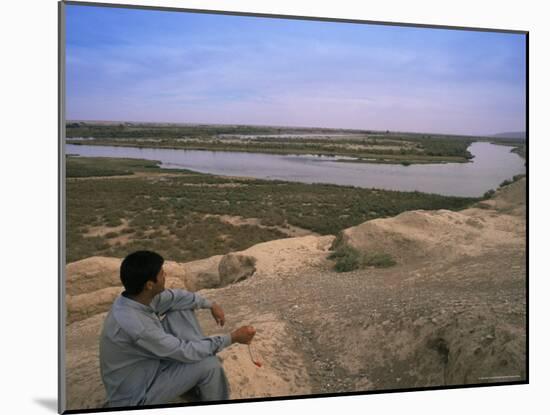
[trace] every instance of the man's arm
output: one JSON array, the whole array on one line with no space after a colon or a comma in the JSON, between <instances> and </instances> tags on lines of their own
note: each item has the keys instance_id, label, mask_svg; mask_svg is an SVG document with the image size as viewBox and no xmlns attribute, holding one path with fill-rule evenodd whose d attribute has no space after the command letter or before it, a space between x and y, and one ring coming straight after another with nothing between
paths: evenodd
<instances>
[{"instance_id":1,"label":"man's arm","mask_svg":"<svg viewBox=\"0 0 550 415\"><path fill-rule=\"evenodd\" d=\"M170 359L186 363L196 362L213 355L225 348L234 343L250 344L255 334L255 329L250 326L243 326L229 334L217 336L206 337L197 341L185 341L165 332L162 328L157 327L145 330L138 336L136 343L141 347L149 351L159 358Z\"/></svg>"},{"instance_id":2,"label":"man's arm","mask_svg":"<svg viewBox=\"0 0 550 415\"><path fill-rule=\"evenodd\" d=\"M167 289L154 297L150 305L157 313L162 315L169 311L176 310L184 310L202 308L211 309L211 313L217 324L223 327L225 323L225 317L223 309L217 304L211 302L198 294L179 289Z\"/></svg>"},{"instance_id":3,"label":"man's arm","mask_svg":"<svg viewBox=\"0 0 550 415\"><path fill-rule=\"evenodd\" d=\"M150 352L159 358L170 359L186 363L196 362L215 354L231 344L232 338L230 334L206 337L200 340L192 341L186 341L167 333L161 328L154 327L143 331L138 337L136 341L137 345Z\"/></svg>"},{"instance_id":4,"label":"man's arm","mask_svg":"<svg viewBox=\"0 0 550 415\"><path fill-rule=\"evenodd\" d=\"M150 305L158 314L164 314L168 311L175 310L185 310L203 308L212 308L212 303L205 298L196 293L195 293L180 289L166 289L162 292L154 297Z\"/></svg>"}]
</instances>

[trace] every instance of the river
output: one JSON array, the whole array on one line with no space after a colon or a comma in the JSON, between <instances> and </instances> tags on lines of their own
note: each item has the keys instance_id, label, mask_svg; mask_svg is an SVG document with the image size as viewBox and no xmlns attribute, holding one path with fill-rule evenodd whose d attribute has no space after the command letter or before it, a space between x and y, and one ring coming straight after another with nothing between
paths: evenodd
<instances>
[{"instance_id":1,"label":"river","mask_svg":"<svg viewBox=\"0 0 550 415\"><path fill-rule=\"evenodd\" d=\"M160 161L162 169L179 168L226 176L244 176L262 179L273 179L306 183L326 183L331 184L405 191L417 191L447 195L477 197L483 195L487 190L497 188L502 181L515 175L525 173L524 159L510 151L512 147L497 145L485 142L475 142L468 148L474 157L470 163L427 164L406 166L393 164L380 164L337 162L334 157L321 157L310 155L279 155L259 153L141 148L105 146L75 145L69 144L65 146L66 154L77 154L81 156L147 159Z\"/></svg>"}]
</instances>

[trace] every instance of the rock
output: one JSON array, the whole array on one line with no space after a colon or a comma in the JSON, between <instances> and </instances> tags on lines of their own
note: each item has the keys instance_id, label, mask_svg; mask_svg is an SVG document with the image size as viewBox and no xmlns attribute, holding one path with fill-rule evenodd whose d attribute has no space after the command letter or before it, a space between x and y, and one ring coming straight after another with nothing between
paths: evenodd
<instances>
[{"instance_id":1,"label":"rock","mask_svg":"<svg viewBox=\"0 0 550 415\"><path fill-rule=\"evenodd\" d=\"M96 314L109 310L114 300L123 290L121 286L109 287L89 293L72 296L66 296L67 318L67 323L83 320Z\"/></svg>"},{"instance_id":2,"label":"rock","mask_svg":"<svg viewBox=\"0 0 550 415\"><path fill-rule=\"evenodd\" d=\"M219 265L223 255L218 255L211 257L182 264L185 271L185 284L188 290L192 291L196 291L207 288L216 288L220 286L220 278L218 270Z\"/></svg>"},{"instance_id":3,"label":"rock","mask_svg":"<svg viewBox=\"0 0 550 415\"><path fill-rule=\"evenodd\" d=\"M100 257L91 257L83 260L68 264L66 268L66 294L67 322L70 323L84 319L109 310L116 297L124 290L119 277L121 259ZM167 260L164 265L167 276L166 287L171 288L186 288L184 282L180 278L184 273L183 265Z\"/></svg>"},{"instance_id":4,"label":"rock","mask_svg":"<svg viewBox=\"0 0 550 415\"><path fill-rule=\"evenodd\" d=\"M250 256L235 254L226 254L221 260L218 267L220 279L220 285L221 287L229 285L247 278L254 274L256 270L255 263L256 265L256 260L254 257Z\"/></svg>"},{"instance_id":5,"label":"rock","mask_svg":"<svg viewBox=\"0 0 550 415\"><path fill-rule=\"evenodd\" d=\"M95 256L71 263L66 265L66 294L71 296L78 295L109 287L115 287L121 285L119 274L121 259Z\"/></svg>"}]
</instances>

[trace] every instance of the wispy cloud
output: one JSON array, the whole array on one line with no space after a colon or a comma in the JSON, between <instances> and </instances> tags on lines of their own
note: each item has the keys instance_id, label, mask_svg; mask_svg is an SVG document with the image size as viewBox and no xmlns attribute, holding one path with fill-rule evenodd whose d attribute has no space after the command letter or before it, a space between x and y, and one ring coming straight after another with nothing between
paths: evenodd
<instances>
[{"instance_id":1,"label":"wispy cloud","mask_svg":"<svg viewBox=\"0 0 550 415\"><path fill-rule=\"evenodd\" d=\"M113 9L102 10L100 15L87 13L87 7L81 7L69 15L67 57L68 117L78 119L117 119L163 121L299 125L320 125L333 127L452 132L467 134L486 133L522 129L525 121L524 45L520 35L450 31L328 23L273 20L264 21L228 16L199 16L180 13L145 15L141 12L138 20L131 10L124 10L126 18L115 28L105 24L104 15ZM101 16L101 34L94 33L93 24Z\"/></svg>"}]
</instances>

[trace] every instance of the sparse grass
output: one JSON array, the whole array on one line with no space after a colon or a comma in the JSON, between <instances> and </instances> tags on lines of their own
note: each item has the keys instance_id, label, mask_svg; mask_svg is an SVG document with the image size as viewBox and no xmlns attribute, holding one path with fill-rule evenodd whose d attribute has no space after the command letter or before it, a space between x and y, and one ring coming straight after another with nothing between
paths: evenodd
<instances>
[{"instance_id":1,"label":"sparse grass","mask_svg":"<svg viewBox=\"0 0 550 415\"><path fill-rule=\"evenodd\" d=\"M157 174L167 172L141 160L121 160L122 164L130 173L148 171L146 176L104 178L101 174L82 180L81 168L89 174L91 164L95 174L111 170L118 159L78 159L68 158L67 164L77 176L67 177L67 258L69 262L95 255L123 257L130 251L138 249L151 249L161 251L168 259L187 261L245 249L260 242L287 237L276 229L249 225L236 226L225 223L214 217L205 218L206 214L241 216L245 218L258 218L262 224L298 226L320 234L336 234L341 230L375 218L394 216L404 211L419 209L463 209L480 199L452 197L416 192L400 192L331 185L306 184L276 181L235 179L187 171L170 170L171 176L161 176ZM87 237L88 228L100 226L113 227L126 223L128 227L117 232L127 236L128 242L113 246L109 245L107 236ZM240 187L218 187L218 185L236 184Z\"/></svg>"},{"instance_id":2,"label":"sparse grass","mask_svg":"<svg viewBox=\"0 0 550 415\"><path fill-rule=\"evenodd\" d=\"M503 187L511 184L525 177L527 175L523 174L513 176L511 179L507 179L502 182L498 187L499 189ZM482 199L484 200L492 198L495 194L497 192L493 189L489 189L491 190L486 191L483 196Z\"/></svg>"},{"instance_id":3,"label":"sparse grass","mask_svg":"<svg viewBox=\"0 0 550 415\"><path fill-rule=\"evenodd\" d=\"M154 171L159 169L159 162L155 161L128 159L123 159L82 157L66 156L66 177L99 177L123 175L131 175L136 171Z\"/></svg>"}]
</instances>

